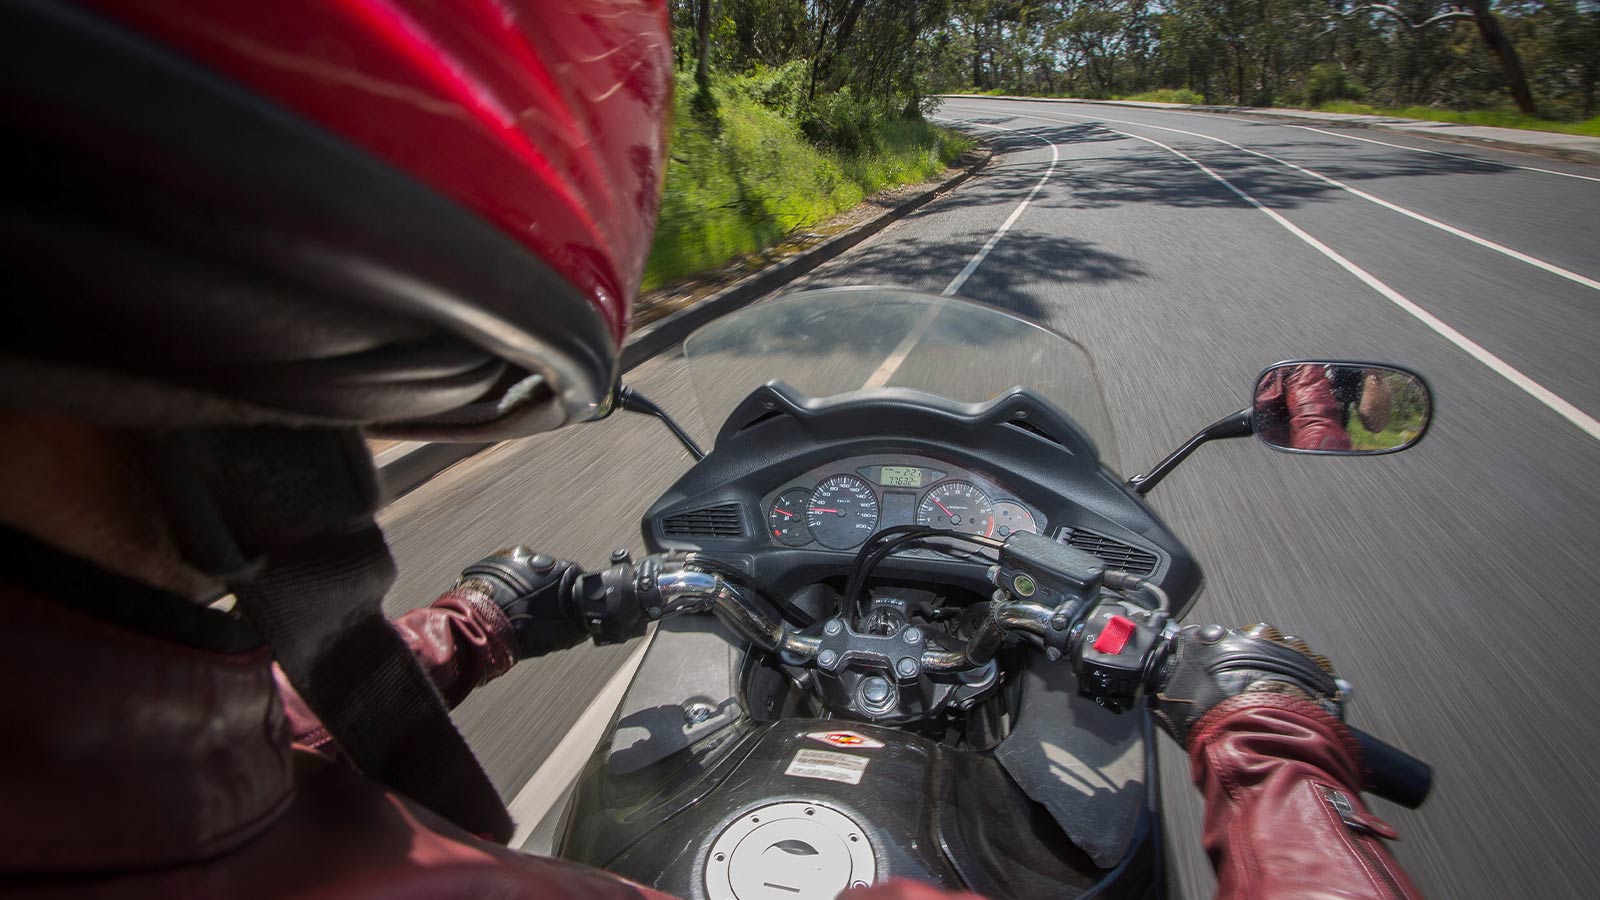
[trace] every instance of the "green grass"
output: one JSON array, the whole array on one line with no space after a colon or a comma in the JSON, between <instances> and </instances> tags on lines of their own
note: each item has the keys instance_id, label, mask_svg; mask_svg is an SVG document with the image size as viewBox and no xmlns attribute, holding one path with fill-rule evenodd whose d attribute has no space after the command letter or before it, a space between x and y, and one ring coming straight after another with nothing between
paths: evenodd
<instances>
[{"instance_id":1,"label":"green grass","mask_svg":"<svg viewBox=\"0 0 1600 900\"><path fill-rule=\"evenodd\" d=\"M1333 101L1321 105L1317 108L1322 111L1341 113L1391 116L1461 124L1543 131L1600 137L1600 116L1578 122L1562 122L1527 116L1505 109L1476 110L1463 112L1416 106L1397 108L1384 108L1348 101Z\"/></svg>"},{"instance_id":2,"label":"green grass","mask_svg":"<svg viewBox=\"0 0 1600 900\"><path fill-rule=\"evenodd\" d=\"M1203 96L1190 89L1181 88L1179 89L1162 89L1134 94L1116 95L1110 99L1146 102L1155 102L1199 105L1205 102Z\"/></svg>"},{"instance_id":3,"label":"green grass","mask_svg":"<svg viewBox=\"0 0 1600 900\"><path fill-rule=\"evenodd\" d=\"M742 91L737 79L719 79L715 123L691 111L692 82L681 82L676 101L676 117L658 227L642 285L644 291L770 247L794 231L810 227L851 208L876 191L896 185L924 181L934 177L974 145L970 139L922 120L887 116L874 118L866 128L866 146L853 154L824 148L807 140L796 120Z\"/></svg>"}]
</instances>

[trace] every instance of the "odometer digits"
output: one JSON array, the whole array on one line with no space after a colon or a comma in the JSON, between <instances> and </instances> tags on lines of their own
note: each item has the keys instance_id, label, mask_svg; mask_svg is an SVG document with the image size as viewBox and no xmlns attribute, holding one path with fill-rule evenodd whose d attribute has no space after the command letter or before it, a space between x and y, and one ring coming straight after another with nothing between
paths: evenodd
<instances>
[{"instance_id":1,"label":"odometer digits","mask_svg":"<svg viewBox=\"0 0 1600 900\"><path fill-rule=\"evenodd\" d=\"M877 499L871 487L862 479L853 475L838 475L829 478L818 485L811 495L806 513L806 520L812 536L820 544L831 549L849 549L860 544L876 531L879 515Z\"/></svg>"},{"instance_id":2,"label":"odometer digits","mask_svg":"<svg viewBox=\"0 0 1600 900\"><path fill-rule=\"evenodd\" d=\"M917 510L917 524L942 529L949 529L979 535L991 535L995 527L993 505L989 497L973 484L963 481L949 481L934 487L925 497Z\"/></svg>"}]
</instances>

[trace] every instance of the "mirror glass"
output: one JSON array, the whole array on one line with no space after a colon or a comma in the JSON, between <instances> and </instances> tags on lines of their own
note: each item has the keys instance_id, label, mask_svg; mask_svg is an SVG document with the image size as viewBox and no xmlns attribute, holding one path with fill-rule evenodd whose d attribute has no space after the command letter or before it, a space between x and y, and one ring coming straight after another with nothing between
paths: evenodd
<instances>
[{"instance_id":1,"label":"mirror glass","mask_svg":"<svg viewBox=\"0 0 1600 900\"><path fill-rule=\"evenodd\" d=\"M1253 424L1256 435L1270 446L1284 451L1348 455L1393 453L1411 447L1426 433L1432 413L1431 393L1425 381L1415 373L1393 366L1356 362L1315 360L1278 363L1261 372L1252 395Z\"/></svg>"}]
</instances>

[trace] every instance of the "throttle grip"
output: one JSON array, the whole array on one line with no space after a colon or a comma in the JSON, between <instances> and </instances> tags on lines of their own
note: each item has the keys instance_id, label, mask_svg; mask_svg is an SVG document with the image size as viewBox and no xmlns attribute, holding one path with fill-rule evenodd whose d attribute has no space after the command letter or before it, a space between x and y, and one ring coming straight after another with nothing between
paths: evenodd
<instances>
[{"instance_id":1,"label":"throttle grip","mask_svg":"<svg viewBox=\"0 0 1600 900\"><path fill-rule=\"evenodd\" d=\"M1426 800L1432 788L1433 770L1429 764L1361 730L1351 727L1351 731L1361 748L1366 791L1411 809L1419 808Z\"/></svg>"}]
</instances>

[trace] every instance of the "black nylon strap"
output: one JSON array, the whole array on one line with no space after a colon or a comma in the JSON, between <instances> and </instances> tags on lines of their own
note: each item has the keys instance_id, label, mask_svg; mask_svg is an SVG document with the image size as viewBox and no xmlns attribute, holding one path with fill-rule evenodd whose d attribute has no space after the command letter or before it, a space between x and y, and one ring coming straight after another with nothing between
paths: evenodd
<instances>
[{"instance_id":1,"label":"black nylon strap","mask_svg":"<svg viewBox=\"0 0 1600 900\"><path fill-rule=\"evenodd\" d=\"M453 723L437 690L383 614L381 603L395 576L394 564L372 514L378 496L370 455L355 429L225 428L171 432L153 444L151 463L179 544L190 563L226 581L239 601L239 609L270 646L285 674L333 737L362 771L466 830L504 843L514 834L511 819L492 784Z\"/></svg>"},{"instance_id":2,"label":"black nylon strap","mask_svg":"<svg viewBox=\"0 0 1600 900\"><path fill-rule=\"evenodd\" d=\"M324 534L271 556L259 575L234 589L242 610L273 648L283 670L343 749L365 773L468 830L505 843L513 835L513 824L495 789L453 723L439 694L381 611L381 600L394 577L395 569L379 528L370 523L353 531Z\"/></svg>"}]
</instances>

